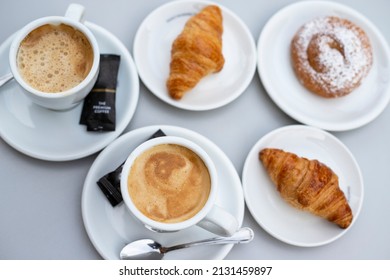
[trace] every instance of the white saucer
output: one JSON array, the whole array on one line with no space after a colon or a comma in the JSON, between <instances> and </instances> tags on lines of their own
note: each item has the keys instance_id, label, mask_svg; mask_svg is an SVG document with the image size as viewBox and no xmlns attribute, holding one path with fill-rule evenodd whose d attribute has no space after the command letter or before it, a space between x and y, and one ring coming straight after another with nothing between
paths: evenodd
<instances>
[{"instance_id":1,"label":"white saucer","mask_svg":"<svg viewBox=\"0 0 390 280\"><path fill-rule=\"evenodd\" d=\"M24 95L19 87L12 81L0 88L0 135L6 142L17 150L27 155L44 160L57 161L73 160L87 156L101 150L121 134L131 120L137 105L139 93L139 81L135 65L126 47L113 35L101 27L87 22L86 24L96 37L101 53L109 53L121 55L116 96L116 131L100 133L86 131L86 126L78 124L82 108L82 103L69 111L59 112L48 110L34 104ZM8 61L8 51L13 35L0 46L0 60L4 62L0 67L0 73L4 74L9 72Z\"/></svg>"},{"instance_id":2,"label":"white saucer","mask_svg":"<svg viewBox=\"0 0 390 280\"><path fill-rule=\"evenodd\" d=\"M214 109L230 103L242 94L253 78L256 68L256 47L252 36L246 25L232 12L218 3L191 0L189 1L175 1L162 5L147 16L138 29L134 41L133 55L140 77L149 90L159 98L167 103L179 108L196 111ZM225 64L221 72L204 77L195 88L185 94L181 100L177 101L170 97L165 84L169 74L170 54L173 40L177 37L190 17L208 4L216 4L221 8L223 16L223 54L225 58Z\"/></svg>"},{"instance_id":3,"label":"white saucer","mask_svg":"<svg viewBox=\"0 0 390 280\"><path fill-rule=\"evenodd\" d=\"M121 136L101 152L89 170L84 185L82 196L82 214L85 227L91 241L102 257L106 259L118 259L120 251L126 243L143 238L151 238L167 246L179 243L210 237L213 235L196 226L176 233L159 233L151 232L133 218L123 203L113 208L96 184L100 177L117 168L127 157L133 149L148 138L159 129L163 130L166 135L178 136L190 139L204 149L215 162L221 185L216 203L227 210L242 224L244 212L244 200L240 178L231 162L223 152L213 143L205 137L186 129L172 126L150 126L134 130ZM223 259L234 245L223 245L203 246L172 252L163 257L167 259Z\"/></svg>"},{"instance_id":4,"label":"white saucer","mask_svg":"<svg viewBox=\"0 0 390 280\"><path fill-rule=\"evenodd\" d=\"M258 41L258 71L263 84L270 97L283 111L298 121L306 124L333 131L339 131L353 129L364 125L375 119L386 107L390 99L390 52L386 41L376 27L365 17L349 7L337 3L317 1L305 1L292 4L280 10L269 20L263 29ZM345 97L334 99L325 99L310 92L299 83L292 68L290 60L290 43L297 30L305 23L316 17L329 15L349 19L365 30L372 44L374 57L374 62L369 74L363 81L361 86Z\"/></svg>"},{"instance_id":5,"label":"white saucer","mask_svg":"<svg viewBox=\"0 0 390 280\"><path fill-rule=\"evenodd\" d=\"M294 125L280 128L269 133L260 139L250 151L245 162L242 177L245 200L248 208L259 225L270 234L281 241L297 246L310 247L324 245L337 239L346 233L352 226L358 217L362 205L364 192L362 175L359 167L354 157L345 145L332 135L320 129L301 125ZM294 208L284 201L269 177L259 159L259 151L265 147L282 149L310 159L316 159L330 167L339 177L340 187L346 196L353 213L353 222L348 228L343 230L336 225L312 214Z\"/></svg>"}]
</instances>

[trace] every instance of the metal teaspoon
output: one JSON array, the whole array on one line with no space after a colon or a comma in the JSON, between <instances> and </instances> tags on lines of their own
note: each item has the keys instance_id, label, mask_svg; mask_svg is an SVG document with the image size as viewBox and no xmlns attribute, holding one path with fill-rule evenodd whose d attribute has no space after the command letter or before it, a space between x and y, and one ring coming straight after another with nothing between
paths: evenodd
<instances>
[{"instance_id":1,"label":"metal teaspoon","mask_svg":"<svg viewBox=\"0 0 390 280\"><path fill-rule=\"evenodd\" d=\"M249 228L245 227L239 230L230 237L216 237L188 243L173 246L169 247L164 247L156 241L149 239L143 239L132 242L128 244L124 247L120 253L120 259L124 260L149 259L158 260L163 258L164 254L174 250L186 248L201 245L227 244L246 243L250 242L254 236L253 230Z\"/></svg>"},{"instance_id":2,"label":"metal teaspoon","mask_svg":"<svg viewBox=\"0 0 390 280\"><path fill-rule=\"evenodd\" d=\"M0 78L0 87L2 86L12 79L13 79L13 77L12 73L9 73L1 77Z\"/></svg>"}]
</instances>

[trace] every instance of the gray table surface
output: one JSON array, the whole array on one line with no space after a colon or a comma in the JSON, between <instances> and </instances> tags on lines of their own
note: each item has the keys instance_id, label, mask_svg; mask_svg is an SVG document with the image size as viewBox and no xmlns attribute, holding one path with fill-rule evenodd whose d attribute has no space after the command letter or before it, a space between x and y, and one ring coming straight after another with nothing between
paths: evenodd
<instances>
[{"instance_id":1,"label":"gray table surface","mask_svg":"<svg viewBox=\"0 0 390 280\"><path fill-rule=\"evenodd\" d=\"M84 179L97 154L67 162L50 162L31 158L17 151L0 138L0 259L101 259L90 241L84 227L81 214L81 196ZM390 156L390 124L390 108L387 108L376 120L358 129L333 134L346 144L357 159L364 177L365 187L364 203L359 218L349 232L331 244L312 248L302 248L286 244L272 237L259 226L246 207L243 225L252 227L256 235L252 243L234 247L226 259L390 259L390 219L390 191L388 179ZM162 102L141 84L138 107L125 132L148 125L165 124L186 127L207 137L221 148L231 160L240 177L248 151L264 135L275 128L298 123L278 108L266 94L257 72L247 90L234 102L218 109L201 112L194 112L178 109ZM86 19L107 29L119 38L132 53L134 35L141 22L151 11L167 1L163 0L133 1L119 0L109 1L77 0L87 8ZM29 21L42 16L63 14L71 0L50 1L2 0L0 4L0 43ZM248 26L256 42L265 23L277 10L294 1L281 0L273 1L249 1L219 0L218 2L235 12ZM339 2L346 4L367 16L380 30L389 43L390 37L389 1L385 0L344 0Z\"/></svg>"}]
</instances>

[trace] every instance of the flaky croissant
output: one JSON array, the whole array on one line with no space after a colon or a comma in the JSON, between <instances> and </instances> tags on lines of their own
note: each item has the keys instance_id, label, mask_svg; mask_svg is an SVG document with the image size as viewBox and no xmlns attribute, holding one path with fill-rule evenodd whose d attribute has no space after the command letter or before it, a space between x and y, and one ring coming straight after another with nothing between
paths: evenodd
<instances>
[{"instance_id":1,"label":"flaky croissant","mask_svg":"<svg viewBox=\"0 0 390 280\"><path fill-rule=\"evenodd\" d=\"M343 229L348 227L351 223L353 218L351 209L346 199L344 194L339 187L338 176L328 167L317 160L310 160L279 149L266 148L260 151L259 156L271 179L276 186L282 197L286 201L296 208L308 211L338 225Z\"/></svg>"},{"instance_id":2,"label":"flaky croissant","mask_svg":"<svg viewBox=\"0 0 390 280\"><path fill-rule=\"evenodd\" d=\"M222 14L220 8L214 5L208 5L197 14L191 17L186 23L182 32L175 40L172 45L171 54L170 73L166 83L168 91L171 97L175 99L181 99L186 92L195 87L200 80L208 74L218 72L223 68L224 62L224 58L222 52L222 35L223 31L222 18Z\"/></svg>"}]
</instances>

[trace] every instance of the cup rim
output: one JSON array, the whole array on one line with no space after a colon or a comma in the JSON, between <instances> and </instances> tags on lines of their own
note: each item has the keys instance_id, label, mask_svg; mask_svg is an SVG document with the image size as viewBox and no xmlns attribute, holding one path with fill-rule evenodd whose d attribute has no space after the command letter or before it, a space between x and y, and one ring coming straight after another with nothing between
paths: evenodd
<instances>
[{"instance_id":1,"label":"cup rim","mask_svg":"<svg viewBox=\"0 0 390 280\"><path fill-rule=\"evenodd\" d=\"M211 159L205 151L199 146L193 142L187 139L175 136L164 136L148 140L135 148L130 154L123 165L120 183L120 188L124 203L131 213L148 228L158 231L167 232L182 230L198 223L208 214L214 205L218 189L218 184L216 167ZM174 144L183 146L193 151L202 159L209 171L211 182L210 194L205 204L201 210L192 217L182 222L168 223L159 222L149 218L139 211L132 201L128 192L127 183L128 176L132 165L135 159L143 152L151 148L161 144Z\"/></svg>"},{"instance_id":2,"label":"cup rim","mask_svg":"<svg viewBox=\"0 0 390 280\"><path fill-rule=\"evenodd\" d=\"M20 86L21 86L27 91L37 96L52 99L56 99L68 96L74 95L87 86L99 71L100 53L99 47L96 38L88 28L82 23L64 16L50 16L39 18L27 24L18 31L12 41L9 52L9 65L14 78ZM62 92L45 92L37 90L28 84L22 77L19 72L17 65L17 53L21 42L30 32L46 24L51 24L56 25L61 23L72 27L83 33L86 37L91 45L94 54L92 66L87 76L80 83L73 87Z\"/></svg>"}]
</instances>

